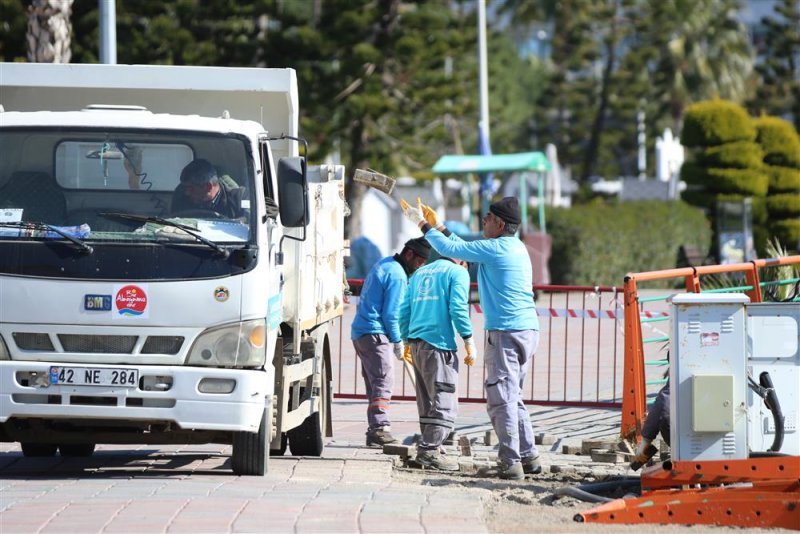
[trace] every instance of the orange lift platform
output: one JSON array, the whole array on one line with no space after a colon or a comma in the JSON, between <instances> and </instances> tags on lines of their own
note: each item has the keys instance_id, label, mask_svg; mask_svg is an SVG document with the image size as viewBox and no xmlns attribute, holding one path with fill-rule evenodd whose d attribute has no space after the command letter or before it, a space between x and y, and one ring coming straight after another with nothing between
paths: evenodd
<instances>
[{"instance_id":1,"label":"orange lift platform","mask_svg":"<svg viewBox=\"0 0 800 534\"><path fill-rule=\"evenodd\" d=\"M650 523L671 524L696 524L800 530L800 456L781 456L772 455L738 460L665 461L644 468L641 477L641 497L617 499L576 515L574 519L578 522L632 524ZM800 255L761 260L740 264L707 266L628 274L625 278L625 361L621 435L623 439L637 440L646 414L646 385L658 381L646 381L645 376L644 341L642 337L641 305L637 291L637 282L684 277L686 292L701 292L700 277L707 274L742 273L747 285L731 290L745 292L753 302L762 302L762 287L776 283L759 281L759 269L789 265L800 265Z\"/></svg>"}]
</instances>

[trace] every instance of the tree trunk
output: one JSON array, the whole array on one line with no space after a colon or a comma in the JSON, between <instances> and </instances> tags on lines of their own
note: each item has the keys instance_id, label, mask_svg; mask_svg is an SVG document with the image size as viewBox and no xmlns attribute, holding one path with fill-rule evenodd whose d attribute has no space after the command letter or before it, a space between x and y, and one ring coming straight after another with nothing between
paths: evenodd
<instances>
[{"instance_id":1,"label":"tree trunk","mask_svg":"<svg viewBox=\"0 0 800 534\"><path fill-rule=\"evenodd\" d=\"M72 29L70 19L73 0L32 0L28 8L27 57L29 62L56 63L69 63L71 56L71 33Z\"/></svg>"}]
</instances>

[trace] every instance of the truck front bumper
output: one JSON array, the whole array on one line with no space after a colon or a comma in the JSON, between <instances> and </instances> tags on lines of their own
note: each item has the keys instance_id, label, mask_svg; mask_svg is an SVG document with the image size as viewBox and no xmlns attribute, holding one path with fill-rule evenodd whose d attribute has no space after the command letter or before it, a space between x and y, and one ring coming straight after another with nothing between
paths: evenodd
<instances>
[{"instance_id":1,"label":"truck front bumper","mask_svg":"<svg viewBox=\"0 0 800 534\"><path fill-rule=\"evenodd\" d=\"M49 383L50 367L87 367L87 364L72 364L18 361L0 361L0 424L12 419L85 419L173 423L181 429L258 432L264 408L271 403L274 385L272 373L262 370L224 369L180 366L128 365L105 366L89 363L92 368L138 369L139 383L131 387L54 385ZM232 392L201 392L200 383L225 384L224 391L232 385Z\"/></svg>"}]
</instances>

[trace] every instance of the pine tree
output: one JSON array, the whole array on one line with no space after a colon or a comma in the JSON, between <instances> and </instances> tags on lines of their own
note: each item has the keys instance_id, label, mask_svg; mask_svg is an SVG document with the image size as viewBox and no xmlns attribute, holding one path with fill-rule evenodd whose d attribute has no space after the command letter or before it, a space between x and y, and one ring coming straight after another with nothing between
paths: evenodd
<instances>
[{"instance_id":1,"label":"pine tree","mask_svg":"<svg viewBox=\"0 0 800 534\"><path fill-rule=\"evenodd\" d=\"M763 18L761 23L765 26L763 48L757 51L763 56L763 61L755 67L760 79L756 95L748 104L748 108L756 115L763 113L783 117L794 121L795 128L800 131L800 4L795 0L775 0L775 16Z\"/></svg>"},{"instance_id":2,"label":"pine tree","mask_svg":"<svg viewBox=\"0 0 800 534\"><path fill-rule=\"evenodd\" d=\"M387 174L403 171L413 174L429 169L441 154L452 152L452 136L445 126L444 116L461 117L468 115L472 102L463 95L474 86L474 25L448 1L354 0L330 0L309 8L309 4L289 3L278 5L271 11L271 26L264 39L264 60L268 66L297 69L301 106L301 133L309 139L312 159L319 159L337 150L348 169L373 168ZM360 209L363 187L353 183L346 187L348 203L352 211L348 232L351 238L356 236L360 222ZM448 57L453 61L452 73L448 76L444 67Z\"/></svg>"}]
</instances>

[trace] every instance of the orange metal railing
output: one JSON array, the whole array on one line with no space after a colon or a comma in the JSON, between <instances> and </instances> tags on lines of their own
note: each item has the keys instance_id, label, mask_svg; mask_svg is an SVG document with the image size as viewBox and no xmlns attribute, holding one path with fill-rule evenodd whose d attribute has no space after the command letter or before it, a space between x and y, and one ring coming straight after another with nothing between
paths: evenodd
<instances>
[{"instance_id":1,"label":"orange metal railing","mask_svg":"<svg viewBox=\"0 0 800 534\"><path fill-rule=\"evenodd\" d=\"M646 414L647 394L647 383L645 372L645 355L642 325L641 303L638 293L638 283L669 279L683 278L686 292L701 293L701 276L740 273L744 276L745 285L730 289L746 293L752 302L762 302L762 287L769 283L760 281L759 274L760 269L790 265L800 266L800 255L779 258L756 260L746 263L692 267L626 274L624 281L624 356L621 436L625 439L635 440L641 429ZM666 341L664 337L651 339L657 341Z\"/></svg>"}]
</instances>

